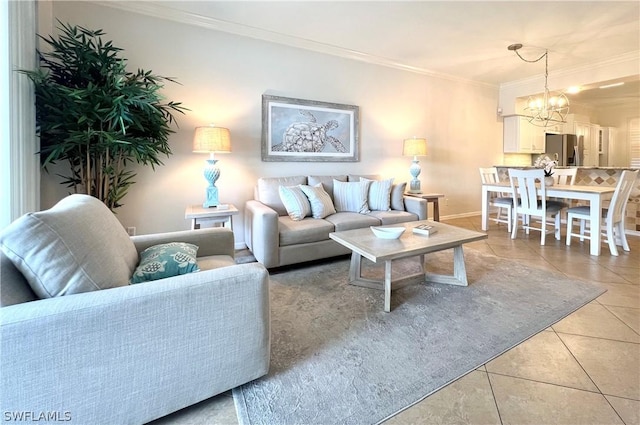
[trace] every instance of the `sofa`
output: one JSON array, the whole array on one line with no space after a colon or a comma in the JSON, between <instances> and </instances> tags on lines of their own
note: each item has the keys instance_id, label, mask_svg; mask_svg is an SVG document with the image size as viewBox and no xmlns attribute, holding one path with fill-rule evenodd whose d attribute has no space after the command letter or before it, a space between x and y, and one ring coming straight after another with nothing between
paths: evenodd
<instances>
[{"instance_id":1,"label":"sofa","mask_svg":"<svg viewBox=\"0 0 640 425\"><path fill-rule=\"evenodd\" d=\"M86 195L70 195L49 210L25 215L0 232L0 290L1 296L0 319L0 409L5 420L94 424L143 424L267 374L270 358L270 334L268 272L259 263L235 265L233 233L224 227L129 237L114 215L98 200ZM164 243L197 245L197 257L193 265L198 271L130 285L125 276L131 276L139 269L138 256L147 249ZM51 282L63 285L57 293Z\"/></svg>"},{"instance_id":2,"label":"sofa","mask_svg":"<svg viewBox=\"0 0 640 425\"><path fill-rule=\"evenodd\" d=\"M254 199L245 202L244 219L244 233L246 245L258 261L268 269L315 260L349 254L350 250L328 238L331 232L427 219L427 202L423 198L404 196L406 183L393 184L393 179L382 180L376 175L308 175L310 176L264 177L259 179L254 191ZM332 203L334 211L327 215L313 212L314 202L324 198L330 213ZM312 211L304 211L306 198ZM284 204L283 199L294 206Z\"/></svg>"}]
</instances>

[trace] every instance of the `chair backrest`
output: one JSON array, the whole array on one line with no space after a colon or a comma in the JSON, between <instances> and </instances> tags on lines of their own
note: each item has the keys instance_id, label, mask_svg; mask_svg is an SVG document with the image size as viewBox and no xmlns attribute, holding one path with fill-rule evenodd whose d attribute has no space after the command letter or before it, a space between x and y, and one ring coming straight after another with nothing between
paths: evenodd
<instances>
[{"instance_id":1,"label":"chair backrest","mask_svg":"<svg viewBox=\"0 0 640 425\"><path fill-rule=\"evenodd\" d=\"M479 170L483 184L492 183L498 183L499 181L499 177L498 172L496 167L480 167Z\"/></svg>"},{"instance_id":2,"label":"chair backrest","mask_svg":"<svg viewBox=\"0 0 640 425\"><path fill-rule=\"evenodd\" d=\"M556 168L552 176L555 184L562 185L574 185L575 183L577 172L577 168L566 168L560 169Z\"/></svg>"},{"instance_id":3,"label":"chair backrest","mask_svg":"<svg viewBox=\"0 0 640 425\"><path fill-rule=\"evenodd\" d=\"M623 220L625 213L628 199L633 188L639 172L639 170L632 171L628 170L624 170L616 186L616 189L611 200L607 215L607 221L613 223L617 223Z\"/></svg>"},{"instance_id":4,"label":"chair backrest","mask_svg":"<svg viewBox=\"0 0 640 425\"><path fill-rule=\"evenodd\" d=\"M492 183L500 183L499 175L498 171L496 167L480 167L479 170L483 184ZM490 195L490 199L492 200L499 197L511 197L511 193L499 193L491 192Z\"/></svg>"},{"instance_id":5,"label":"chair backrest","mask_svg":"<svg viewBox=\"0 0 640 425\"><path fill-rule=\"evenodd\" d=\"M539 216L544 216L546 213L546 185L544 179L544 169L539 169L525 170L509 169L509 176L513 199L518 199L520 202L514 202L516 213Z\"/></svg>"}]
</instances>

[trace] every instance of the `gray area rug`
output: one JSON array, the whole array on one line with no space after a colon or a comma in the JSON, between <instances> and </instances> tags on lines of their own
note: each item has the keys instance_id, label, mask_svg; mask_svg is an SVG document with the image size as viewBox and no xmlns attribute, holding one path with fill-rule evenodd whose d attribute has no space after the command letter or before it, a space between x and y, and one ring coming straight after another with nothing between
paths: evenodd
<instances>
[{"instance_id":1,"label":"gray area rug","mask_svg":"<svg viewBox=\"0 0 640 425\"><path fill-rule=\"evenodd\" d=\"M603 293L601 287L465 248L465 256L470 286L462 287L439 284L414 284L393 292L391 313L383 313L383 291L347 285L349 260L343 260L293 269L271 275L271 367L268 375L232 390L239 420L242 425L270 424L375 424L387 419L558 321ZM452 251L427 255L427 270L439 273L452 272ZM394 274L399 276L418 271L417 259L394 261ZM382 276L383 268L367 261L364 266L371 276Z\"/></svg>"}]
</instances>

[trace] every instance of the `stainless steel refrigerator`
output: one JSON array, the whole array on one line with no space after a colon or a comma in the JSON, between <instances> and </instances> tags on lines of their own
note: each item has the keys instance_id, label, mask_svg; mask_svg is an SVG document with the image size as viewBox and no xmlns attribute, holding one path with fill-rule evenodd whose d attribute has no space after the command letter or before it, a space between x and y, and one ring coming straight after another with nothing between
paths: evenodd
<instances>
[{"instance_id":1,"label":"stainless steel refrigerator","mask_svg":"<svg viewBox=\"0 0 640 425\"><path fill-rule=\"evenodd\" d=\"M583 165L584 158L583 155L583 136L578 136L570 134L545 134L545 141L546 145L545 152L550 158L555 159L557 158L559 166L578 166Z\"/></svg>"}]
</instances>

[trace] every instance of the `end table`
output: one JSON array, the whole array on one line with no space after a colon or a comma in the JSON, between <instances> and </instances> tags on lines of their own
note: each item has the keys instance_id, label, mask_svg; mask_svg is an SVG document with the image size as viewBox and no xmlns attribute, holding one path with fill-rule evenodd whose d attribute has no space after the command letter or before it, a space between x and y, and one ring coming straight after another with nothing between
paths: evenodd
<instances>
[{"instance_id":1,"label":"end table","mask_svg":"<svg viewBox=\"0 0 640 425\"><path fill-rule=\"evenodd\" d=\"M239 214L239 210L232 204L223 204L217 207L205 208L200 204L188 206L185 211L185 219L191 219L192 223L191 228L192 230L199 229L201 222L208 222L216 224L221 223L223 227L228 227L233 230L232 227L232 216Z\"/></svg>"},{"instance_id":2,"label":"end table","mask_svg":"<svg viewBox=\"0 0 640 425\"><path fill-rule=\"evenodd\" d=\"M404 195L409 196L416 197L424 199L429 203L433 203L433 221L439 221L439 199L445 196L444 194L436 193L415 193L405 192Z\"/></svg>"}]
</instances>

